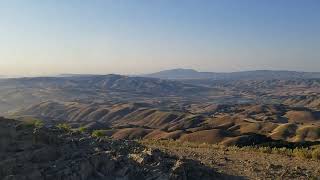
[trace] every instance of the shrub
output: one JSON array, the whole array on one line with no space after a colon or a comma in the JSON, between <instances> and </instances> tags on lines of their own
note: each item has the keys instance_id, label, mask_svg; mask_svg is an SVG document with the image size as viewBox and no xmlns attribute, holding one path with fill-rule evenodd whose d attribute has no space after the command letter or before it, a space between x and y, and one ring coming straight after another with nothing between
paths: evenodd
<instances>
[{"instance_id":1,"label":"shrub","mask_svg":"<svg viewBox=\"0 0 320 180\"><path fill-rule=\"evenodd\" d=\"M271 154L273 150L272 148L268 147L259 147L259 149L258 149L260 152L267 153Z\"/></svg>"},{"instance_id":2,"label":"shrub","mask_svg":"<svg viewBox=\"0 0 320 180\"><path fill-rule=\"evenodd\" d=\"M312 158L311 151L305 148L297 148L293 150L293 155L297 157L306 158Z\"/></svg>"},{"instance_id":3,"label":"shrub","mask_svg":"<svg viewBox=\"0 0 320 180\"><path fill-rule=\"evenodd\" d=\"M23 127L32 128L39 128L43 127L44 124L42 120L40 119L39 119L32 117L23 117L21 121L22 121L21 125L25 126Z\"/></svg>"},{"instance_id":4,"label":"shrub","mask_svg":"<svg viewBox=\"0 0 320 180\"><path fill-rule=\"evenodd\" d=\"M317 148L313 150L311 154L312 154L312 159L319 160L320 160L320 148Z\"/></svg>"},{"instance_id":5,"label":"shrub","mask_svg":"<svg viewBox=\"0 0 320 180\"><path fill-rule=\"evenodd\" d=\"M69 124L65 123L61 123L57 125L57 128L67 131L71 131L71 126Z\"/></svg>"},{"instance_id":6,"label":"shrub","mask_svg":"<svg viewBox=\"0 0 320 180\"><path fill-rule=\"evenodd\" d=\"M39 120L36 120L34 121L34 125L36 128L40 128L44 126L44 125L43 121Z\"/></svg>"},{"instance_id":7,"label":"shrub","mask_svg":"<svg viewBox=\"0 0 320 180\"><path fill-rule=\"evenodd\" d=\"M293 150L288 148L282 147L284 148L272 148L272 153L276 154L280 154L285 155L292 156L293 152Z\"/></svg>"},{"instance_id":8,"label":"shrub","mask_svg":"<svg viewBox=\"0 0 320 180\"><path fill-rule=\"evenodd\" d=\"M104 133L103 130L96 130L92 132L92 136L95 137L104 137Z\"/></svg>"},{"instance_id":9,"label":"shrub","mask_svg":"<svg viewBox=\"0 0 320 180\"><path fill-rule=\"evenodd\" d=\"M78 128L78 131L82 133L84 133L86 131L86 127L82 126Z\"/></svg>"}]
</instances>

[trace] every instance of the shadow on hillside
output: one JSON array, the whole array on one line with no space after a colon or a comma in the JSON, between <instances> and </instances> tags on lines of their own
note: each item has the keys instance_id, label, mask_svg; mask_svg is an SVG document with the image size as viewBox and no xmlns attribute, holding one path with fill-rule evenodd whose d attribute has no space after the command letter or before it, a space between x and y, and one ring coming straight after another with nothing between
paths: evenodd
<instances>
[{"instance_id":1,"label":"shadow on hillside","mask_svg":"<svg viewBox=\"0 0 320 180\"><path fill-rule=\"evenodd\" d=\"M235 145L239 147L250 146L266 147L275 148L287 148L291 149L298 148L305 148L320 144L320 142L318 141L313 142L309 141L299 142L290 142L283 140L275 140L271 138L264 135L253 133L246 133L248 134L244 134L248 137L241 139L243 141L238 141Z\"/></svg>"},{"instance_id":2,"label":"shadow on hillside","mask_svg":"<svg viewBox=\"0 0 320 180\"><path fill-rule=\"evenodd\" d=\"M257 146L262 147L279 148L286 148L290 149L301 148L305 148L313 146L318 145L320 144L320 142L307 142L309 141L303 142L289 142L281 140L273 140L273 141L261 143L262 144L257 144Z\"/></svg>"}]
</instances>

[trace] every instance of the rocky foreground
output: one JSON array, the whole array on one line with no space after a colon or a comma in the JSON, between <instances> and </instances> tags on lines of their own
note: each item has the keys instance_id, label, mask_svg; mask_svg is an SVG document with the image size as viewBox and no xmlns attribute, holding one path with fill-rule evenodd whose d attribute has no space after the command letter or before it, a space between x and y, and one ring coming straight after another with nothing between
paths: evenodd
<instances>
[{"instance_id":1,"label":"rocky foreground","mask_svg":"<svg viewBox=\"0 0 320 180\"><path fill-rule=\"evenodd\" d=\"M53 127L43 127L37 128L32 125L23 123L17 121L0 118L0 179L7 180L79 180L126 179L164 179L232 179L237 177L228 176L217 172L199 162L166 154L157 149L147 148L133 141L102 139L78 132L73 132L60 129Z\"/></svg>"}]
</instances>

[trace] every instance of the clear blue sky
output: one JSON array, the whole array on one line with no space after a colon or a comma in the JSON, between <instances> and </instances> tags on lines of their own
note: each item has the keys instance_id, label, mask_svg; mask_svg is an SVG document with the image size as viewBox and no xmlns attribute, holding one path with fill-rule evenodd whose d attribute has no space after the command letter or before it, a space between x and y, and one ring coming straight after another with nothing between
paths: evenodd
<instances>
[{"instance_id":1,"label":"clear blue sky","mask_svg":"<svg viewBox=\"0 0 320 180\"><path fill-rule=\"evenodd\" d=\"M0 74L21 74L25 75L38 74L77 73L120 73L124 74L145 73L166 69L182 67L197 69L203 71L231 71L261 69L271 69L313 71L319 71L320 67L320 0L314 0L49 0L0 0Z\"/></svg>"}]
</instances>

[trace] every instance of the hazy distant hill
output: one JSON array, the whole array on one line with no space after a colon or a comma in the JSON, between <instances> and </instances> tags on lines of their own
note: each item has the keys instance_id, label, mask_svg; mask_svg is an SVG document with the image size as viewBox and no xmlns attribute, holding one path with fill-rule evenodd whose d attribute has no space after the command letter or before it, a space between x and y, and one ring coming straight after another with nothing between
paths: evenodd
<instances>
[{"instance_id":1,"label":"hazy distant hill","mask_svg":"<svg viewBox=\"0 0 320 180\"><path fill-rule=\"evenodd\" d=\"M0 79L11 78L13 78L11 76L1 75L0 74Z\"/></svg>"},{"instance_id":2,"label":"hazy distant hill","mask_svg":"<svg viewBox=\"0 0 320 180\"><path fill-rule=\"evenodd\" d=\"M134 100L148 98L172 98L172 96L185 96L198 94L202 92L205 92L212 89L199 86L187 84L178 81L164 80L152 78L140 77L131 77L111 74L109 75L79 76L65 77L46 77L24 78L4 79L0 79L0 112L4 112L23 106L48 100L54 100L63 101L76 99L90 101L96 100L103 101L113 100L120 101Z\"/></svg>"},{"instance_id":3,"label":"hazy distant hill","mask_svg":"<svg viewBox=\"0 0 320 180\"><path fill-rule=\"evenodd\" d=\"M80 88L86 90L90 89L97 90L103 90L122 91L139 93L162 94L173 94L190 91L194 89L198 91L203 88L175 81L168 80L164 80L152 78L140 77L131 77L113 74L108 75L93 75L62 77L42 77L28 78L6 79L0 81L0 85L5 86L13 86L17 88L21 87L38 88L49 88L53 89L70 88Z\"/></svg>"},{"instance_id":4,"label":"hazy distant hill","mask_svg":"<svg viewBox=\"0 0 320 180\"><path fill-rule=\"evenodd\" d=\"M199 72L195 70L191 69L174 69L170 70L167 70L145 75L142 76L149 77L165 79L205 79L226 80L249 79L294 79L301 78L305 79L316 78L320 78L320 73L316 72L307 72L285 71L276 71L266 70L246 71L226 73L204 72Z\"/></svg>"}]
</instances>

